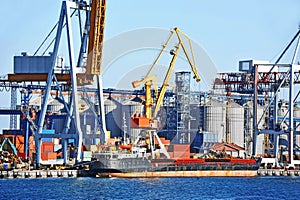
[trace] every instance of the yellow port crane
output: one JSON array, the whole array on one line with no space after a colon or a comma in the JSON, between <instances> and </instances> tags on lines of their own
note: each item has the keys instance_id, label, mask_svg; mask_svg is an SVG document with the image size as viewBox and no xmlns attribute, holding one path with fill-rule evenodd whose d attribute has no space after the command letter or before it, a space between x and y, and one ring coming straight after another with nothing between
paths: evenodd
<instances>
[{"instance_id":1,"label":"yellow port crane","mask_svg":"<svg viewBox=\"0 0 300 200\"><path fill-rule=\"evenodd\" d=\"M202 81L201 80L198 74L197 68L196 67L196 63L192 47L192 43L189 37L178 28L176 26L171 32L169 37L163 46L159 54L150 68L148 72L145 77L140 80L133 81L132 84L134 88L138 87L142 84L145 84L145 89L146 93L145 98L145 114L146 118L152 120L156 118L159 111L164 98L165 93L167 89L169 82L180 48L182 48L185 55L193 72L194 76L193 78L198 82ZM170 52L173 56L168 69L156 101L156 106L155 104L153 115L152 114L152 109L151 86L151 82L155 76L150 75L160 58L162 54L168 45L171 39L176 33L178 39L178 43L174 50ZM184 41L188 42L189 51L188 50L185 45ZM189 52L191 54L190 58Z\"/></svg>"}]
</instances>

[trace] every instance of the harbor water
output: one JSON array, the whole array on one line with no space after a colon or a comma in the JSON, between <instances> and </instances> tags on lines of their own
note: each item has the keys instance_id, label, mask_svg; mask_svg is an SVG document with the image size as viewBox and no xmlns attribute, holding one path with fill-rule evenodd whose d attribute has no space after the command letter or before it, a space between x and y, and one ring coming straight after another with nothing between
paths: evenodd
<instances>
[{"instance_id":1,"label":"harbor water","mask_svg":"<svg viewBox=\"0 0 300 200\"><path fill-rule=\"evenodd\" d=\"M266 200L271 199L299 199L300 183L300 176L261 176L263 177L243 178L230 178L224 177L212 178L166 178L144 179L96 178L46 178L24 179L0 179L0 199L244 199L262 199Z\"/></svg>"}]
</instances>

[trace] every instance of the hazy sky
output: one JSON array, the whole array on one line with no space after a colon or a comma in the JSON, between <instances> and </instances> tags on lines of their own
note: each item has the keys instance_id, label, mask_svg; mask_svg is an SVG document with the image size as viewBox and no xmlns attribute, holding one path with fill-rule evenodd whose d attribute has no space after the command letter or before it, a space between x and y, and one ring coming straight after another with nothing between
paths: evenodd
<instances>
[{"instance_id":1,"label":"hazy sky","mask_svg":"<svg viewBox=\"0 0 300 200\"><path fill-rule=\"evenodd\" d=\"M219 71L238 71L237 64L239 60L246 59L253 59L274 61L280 52L297 32L300 19L300 0L253 0L249 1L231 0L191 0L187 1L173 0L132 0L128 1L120 0L107 0L107 11L105 31L105 41L121 33L135 29L151 27L155 27L165 29L170 29L176 26L179 27L203 48L216 66ZM16 0L12 1L1 1L0 14L1 12L0 23L1 27L0 32L0 46L1 50L0 59L0 75L12 73L13 66L12 63L14 55L19 55L23 51L34 52L46 36L57 21L60 13L61 0ZM1 96L1 107L9 106L9 98L3 93ZM125 59L122 65L132 65L129 61ZM118 70L118 63L115 63L115 69ZM107 88L114 85L107 84Z\"/></svg>"}]
</instances>

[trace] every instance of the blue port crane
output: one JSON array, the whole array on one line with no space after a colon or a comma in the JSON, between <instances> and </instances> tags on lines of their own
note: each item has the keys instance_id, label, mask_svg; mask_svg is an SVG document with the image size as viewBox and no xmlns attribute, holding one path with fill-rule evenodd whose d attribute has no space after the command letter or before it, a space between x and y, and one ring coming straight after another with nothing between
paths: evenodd
<instances>
[{"instance_id":1,"label":"blue port crane","mask_svg":"<svg viewBox=\"0 0 300 200\"><path fill-rule=\"evenodd\" d=\"M93 134L91 139L99 138L103 144L107 130L106 129L103 103L103 94L101 69L102 59L102 49L104 38L104 28L106 5L106 0L95 0L89 1L75 0L71 1L65 0L62 3L59 19L56 28L56 34L52 51L50 57L50 64L47 74L40 74L36 76L23 76L21 81L45 81L46 83L43 93L42 105L37 118L36 129L34 134L36 149L36 160L37 166L46 163L41 160L41 147L43 139L52 138L57 138L61 139L62 143L63 161L55 164L66 164L67 160L67 149L69 140L74 140L77 152L76 159L79 163L81 160L81 153L85 135L82 129L79 112L79 90L84 91L87 86L93 84L97 84L98 102L98 106L96 114L97 121L99 124L100 134ZM49 100L53 86L57 89L58 98L62 101L67 112L65 117L62 131L47 131L48 127L45 126L47 111ZM66 72L57 73L55 69L59 52L63 31L64 29L67 37L67 49L69 65L69 70ZM71 18L75 12L79 19L79 37L81 42L77 58L75 53L74 36L72 31L73 27ZM17 81L21 77L15 74L9 76L10 81ZM66 87L69 94L69 99L65 99L63 95ZM75 126L75 130L70 131L72 126ZM96 77L96 83L94 83L94 77ZM83 17L82 12L86 14ZM83 18L86 21L83 23Z\"/></svg>"}]
</instances>

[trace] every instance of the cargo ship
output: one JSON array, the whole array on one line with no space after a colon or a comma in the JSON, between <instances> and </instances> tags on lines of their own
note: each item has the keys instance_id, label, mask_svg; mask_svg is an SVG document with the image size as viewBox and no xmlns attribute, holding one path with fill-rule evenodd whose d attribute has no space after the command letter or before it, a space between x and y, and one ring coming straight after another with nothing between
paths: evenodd
<instances>
[{"instance_id":1,"label":"cargo ship","mask_svg":"<svg viewBox=\"0 0 300 200\"><path fill-rule=\"evenodd\" d=\"M134 178L146 178L169 177L195 177L218 176L257 176L257 171L260 165L260 160L256 159L233 158L228 155L220 154L212 156L208 154L201 158L153 158L146 152L147 148L133 148L131 152L125 151L120 152L118 151L104 152L94 153L93 156L94 160L87 165L89 166L85 168L85 173L93 177L111 177Z\"/></svg>"}]
</instances>

